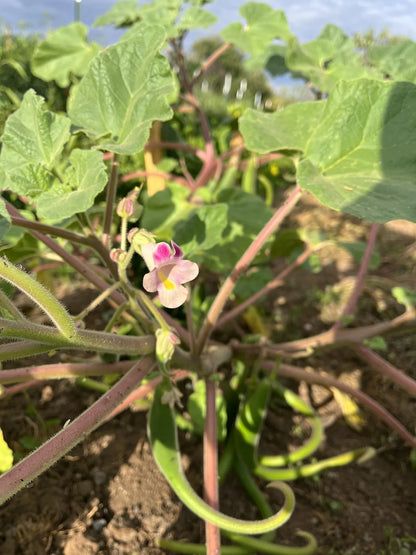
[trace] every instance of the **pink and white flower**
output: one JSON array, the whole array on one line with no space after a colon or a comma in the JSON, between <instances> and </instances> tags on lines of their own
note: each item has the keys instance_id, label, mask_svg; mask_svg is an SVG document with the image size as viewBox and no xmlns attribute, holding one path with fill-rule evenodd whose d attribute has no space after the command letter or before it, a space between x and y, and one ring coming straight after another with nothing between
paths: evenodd
<instances>
[{"instance_id":1,"label":"pink and white flower","mask_svg":"<svg viewBox=\"0 0 416 555\"><path fill-rule=\"evenodd\" d=\"M188 294L187 290L182 284L186 283L196 278L199 272L198 264L187 260L183 260L183 253L178 245L171 241L171 248L166 242L156 243L150 243L146 244L141 247L141 253L147 266L150 271L143 277L143 286L145 290L151 293L157 292L160 303L167 308L177 308L185 302Z\"/></svg>"}]
</instances>

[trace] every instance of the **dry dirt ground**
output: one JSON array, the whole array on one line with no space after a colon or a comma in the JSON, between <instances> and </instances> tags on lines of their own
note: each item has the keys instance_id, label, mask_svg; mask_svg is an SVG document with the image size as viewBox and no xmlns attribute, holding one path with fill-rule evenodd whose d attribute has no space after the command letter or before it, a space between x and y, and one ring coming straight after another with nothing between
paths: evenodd
<instances>
[{"instance_id":1,"label":"dry dirt ground","mask_svg":"<svg viewBox=\"0 0 416 555\"><path fill-rule=\"evenodd\" d=\"M101 427L49 470L0 508L0 553L4 555L23 554L105 555L162 554L155 541L162 537L203 543L204 525L178 502L153 461L146 437L146 413L128 410ZM318 541L320 555L378 555L400 553L406 542L416 551L416 469L412 467L409 448L393 433L371 415L363 410L364 426L361 431L352 429L342 416L336 402L332 399L321 407L326 438L318 457L325 457L364 445L373 445L378 454L366 463L328 470L317 477L292 482L298 504L292 519L277 532L278 543L296 544L295 532L299 529L313 533ZM19 439L25 436L40 440L76 416L96 399L98 394L83 389L68 380L45 385L0 401L0 424L6 439L15 451L23 451ZM416 274L416 226L402 222L393 222L381 230L378 242L381 258L380 268L372 272L362 296L356 322L366 324L398 315L402 308L391 300L388 290L392 284L401 284L411 288ZM282 289L277 290L270 299L281 311L290 306L300 308L302 333L313 334L328 326L331 316L326 303L319 308L316 296L305 300L303 282L322 291L327 284L344 283L357 267L347 255L328 251L321 254L326 270L317 276L301 271ZM296 363L337 375L341 372L359 384L363 391L373 396L404 423L410 431L415 429L416 401L349 353L339 350L328 355L314 356ZM342 217L311 202L303 205L292 216L292 222L318 229L348 241L363 238L368 227L353 218ZM266 422L261 447L266 452L286 449L293 439L281 433L293 425L291 412L272 410ZM416 378L416 341L413 332L389 340L388 359ZM244 518L256 518L256 512L234 478L230 477L220 494L222 511ZM199 439L182 433L181 440L184 467L192 484L199 490L201 481L202 454ZM319 397L319 390L307 391L302 385L300 393ZM268 493L271 502L277 510L280 499ZM45 429L45 423L58 417L59 423ZM68 306L81 297L78 292L67 301Z\"/></svg>"}]
</instances>

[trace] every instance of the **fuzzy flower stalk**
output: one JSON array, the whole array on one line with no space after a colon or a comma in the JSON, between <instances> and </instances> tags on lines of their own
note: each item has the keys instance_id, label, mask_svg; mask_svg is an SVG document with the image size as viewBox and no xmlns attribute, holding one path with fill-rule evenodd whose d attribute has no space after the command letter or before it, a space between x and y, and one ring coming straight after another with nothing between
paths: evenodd
<instances>
[{"instance_id":1,"label":"fuzzy flower stalk","mask_svg":"<svg viewBox=\"0 0 416 555\"><path fill-rule=\"evenodd\" d=\"M187 288L182 285L191 281L197 277L199 269L196 263L183 259L183 253L178 245L171 241L171 246L164 242L158 243L150 243L141 246L141 254L149 270L143 279L143 286L146 291L150 293L156 293L159 300L162 305L167 308L176 308L182 305L186 301L188 293Z\"/></svg>"}]
</instances>

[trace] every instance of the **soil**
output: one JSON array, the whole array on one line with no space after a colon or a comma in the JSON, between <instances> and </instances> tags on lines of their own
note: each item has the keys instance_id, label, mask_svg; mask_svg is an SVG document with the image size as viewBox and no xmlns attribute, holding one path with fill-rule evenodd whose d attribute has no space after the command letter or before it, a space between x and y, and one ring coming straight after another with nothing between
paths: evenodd
<instances>
[{"instance_id":1,"label":"soil","mask_svg":"<svg viewBox=\"0 0 416 555\"><path fill-rule=\"evenodd\" d=\"M0 553L4 555L22 554L27 555L62 554L66 555L127 554L159 555L165 552L156 546L160 537L204 543L204 524L179 503L154 463L146 436L146 412L130 409L103 425L33 483L0 508ZM363 427L355 430L343 415L337 402L331 396L319 407L325 427L325 441L317 456L321 458L366 445L376 447L376 456L365 463L331 469L316 477L292 482L297 504L291 520L277 532L276 541L290 545L302 545L296 537L296 530L310 531L317 538L320 554L378 555L399 553L408 544L411 552L416 549L416 471L411 462L411 450L392 432L370 414L362 411ZM24 436L40 441L76 416L97 398L99 394L83 389L69 380L44 384L2 400L0 404L0 423L7 441L15 451L25 451L19 440ZM407 222L392 222L381 229L378 241L382 264L368 276L355 324L366 324L395 316L403 310L387 293L392 284L411 287L416 273L416 226ZM301 286L307 279L309 292L323 291L327 285L347 286L358 266L345 251L327 249L319 255L324 268L318 275L300 269L284 288L276 290L266 304L280 310L287 319L285 326L301 326L303 334L310 335L327 328L339 308L336 302L317 303L317 296L305 299L306 288ZM294 362L302 367L309 366L347 379L375 398L412 430L415 426L416 400L347 352L340 350ZM308 196L291 217L292 224L315 228L346 241L364 239L368 226L359 221L320 207ZM288 450L295 440L294 435L281 433L300 424L290 411L280 407L269 412L260 447L266 453ZM234 477L230 475L221 491L221 507L224 512L247 519L257 518L256 511ZM409 332L389 340L386 358L416 378L416 338ZM200 439L181 433L182 463L192 484L200 492L202 459ZM92 293L86 289L66 298L66 303L75 314ZM318 404L325 394L318 388L307 389L304 384L292 384L300 393ZM267 488L267 497L277 511L280 500L278 494ZM297 307L296 322L288 314L291 307ZM34 364L34 360L25 359L25 365ZM99 320L88 325L98 327Z\"/></svg>"}]
</instances>

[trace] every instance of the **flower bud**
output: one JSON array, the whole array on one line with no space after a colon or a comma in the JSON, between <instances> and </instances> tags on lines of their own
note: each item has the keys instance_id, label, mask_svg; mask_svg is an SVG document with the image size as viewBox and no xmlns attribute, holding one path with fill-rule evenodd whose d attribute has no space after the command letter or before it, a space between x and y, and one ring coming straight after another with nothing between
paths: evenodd
<instances>
[{"instance_id":1,"label":"flower bud","mask_svg":"<svg viewBox=\"0 0 416 555\"><path fill-rule=\"evenodd\" d=\"M170 361L174 353L175 345L179 344L180 342L179 338L175 334L169 330L165 330L161 328L158 328L155 333L156 337L156 356L159 362L164 365Z\"/></svg>"},{"instance_id":2,"label":"flower bud","mask_svg":"<svg viewBox=\"0 0 416 555\"><path fill-rule=\"evenodd\" d=\"M129 218L133 215L134 209L134 204L132 200L130 198L126 197L126 198L121 199L118 204L117 209L116 211L118 216L122 218Z\"/></svg>"},{"instance_id":3,"label":"flower bud","mask_svg":"<svg viewBox=\"0 0 416 555\"><path fill-rule=\"evenodd\" d=\"M118 263L123 262L127 254L125 251L120 248L115 248L110 251L110 257L113 261Z\"/></svg>"},{"instance_id":4,"label":"flower bud","mask_svg":"<svg viewBox=\"0 0 416 555\"><path fill-rule=\"evenodd\" d=\"M130 242L136 252L141 255L141 246L151 243L155 243L154 235L150 232L144 229L132 228L129 232L127 237L129 242Z\"/></svg>"}]
</instances>

